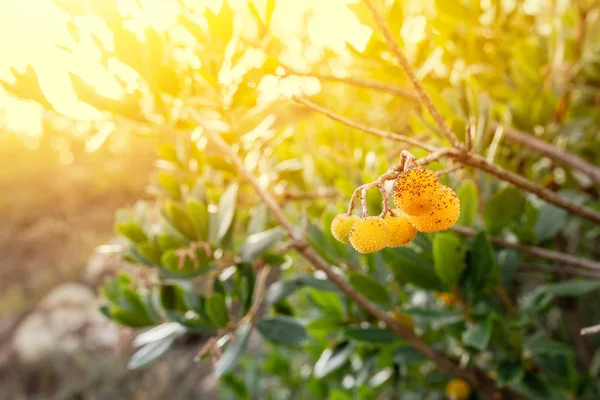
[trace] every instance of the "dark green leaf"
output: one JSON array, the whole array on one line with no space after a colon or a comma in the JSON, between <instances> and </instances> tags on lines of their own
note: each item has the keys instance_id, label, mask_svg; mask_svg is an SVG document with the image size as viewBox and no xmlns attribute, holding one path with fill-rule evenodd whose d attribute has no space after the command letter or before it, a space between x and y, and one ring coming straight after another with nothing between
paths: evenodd
<instances>
[{"instance_id":1,"label":"dark green leaf","mask_svg":"<svg viewBox=\"0 0 600 400\"><path fill-rule=\"evenodd\" d=\"M228 324L229 320L229 312L226 304L225 297L220 293L215 293L206 300L206 310L207 314L213 323L219 327L224 327Z\"/></svg>"},{"instance_id":2,"label":"dark green leaf","mask_svg":"<svg viewBox=\"0 0 600 400\"><path fill-rule=\"evenodd\" d=\"M423 355L422 355L416 350L410 346L399 346L392 354L392 360L396 363L402 365L410 364L414 363L419 362L425 359Z\"/></svg>"},{"instance_id":3,"label":"dark green leaf","mask_svg":"<svg viewBox=\"0 0 600 400\"><path fill-rule=\"evenodd\" d=\"M377 282L376 280L369 276L355 273L350 275L349 280L351 285L358 291L370 300L376 303L389 303L391 299L385 287Z\"/></svg>"},{"instance_id":4,"label":"dark green leaf","mask_svg":"<svg viewBox=\"0 0 600 400\"><path fill-rule=\"evenodd\" d=\"M565 223L566 223L568 212L565 210L549 204L544 203L539 210L539 218L538 218L534 228L534 232L537 242L542 242L555 236L558 232L562 230Z\"/></svg>"},{"instance_id":5,"label":"dark green leaf","mask_svg":"<svg viewBox=\"0 0 600 400\"><path fill-rule=\"evenodd\" d=\"M319 358L314 367L313 373L316 378L320 379L340 368L347 363L354 349L354 344L351 342L342 342L334 347L333 349L326 349Z\"/></svg>"},{"instance_id":6,"label":"dark green leaf","mask_svg":"<svg viewBox=\"0 0 600 400\"><path fill-rule=\"evenodd\" d=\"M233 341L229 343L222 355L215 365L213 372L216 377L219 377L230 371L235 365L245 350L252 328L250 324L242 324L237 330Z\"/></svg>"},{"instance_id":7,"label":"dark green leaf","mask_svg":"<svg viewBox=\"0 0 600 400\"><path fill-rule=\"evenodd\" d=\"M440 281L435 272L432 263L418 254L412 249L400 247L392 249L386 248L380 252L387 264L394 274L396 280L402 283L411 283L422 288L438 291L444 291L444 286Z\"/></svg>"},{"instance_id":8,"label":"dark green leaf","mask_svg":"<svg viewBox=\"0 0 600 400\"><path fill-rule=\"evenodd\" d=\"M285 233L279 228L275 228L273 229L253 234L247 237L246 241L242 244L239 253L240 257L243 262L249 262L260 256L262 254L277 242L284 238Z\"/></svg>"},{"instance_id":9,"label":"dark green leaf","mask_svg":"<svg viewBox=\"0 0 600 400\"><path fill-rule=\"evenodd\" d=\"M495 269L495 265L493 253L493 249L485 233L481 232L475 236L472 244L472 248L469 254L469 268L468 273L470 286L477 292L483 290L489 278Z\"/></svg>"},{"instance_id":10,"label":"dark green leaf","mask_svg":"<svg viewBox=\"0 0 600 400\"><path fill-rule=\"evenodd\" d=\"M525 372L523 366L521 362L517 360L518 361L506 361L499 363L497 370L497 381L499 386L502 387L518 382L519 380L523 378Z\"/></svg>"},{"instance_id":11,"label":"dark green leaf","mask_svg":"<svg viewBox=\"0 0 600 400\"><path fill-rule=\"evenodd\" d=\"M554 341L550 339L542 332L539 332L527 338L524 344L525 348L529 350L532 354L536 355L540 354L553 355L572 355L573 351L572 347L564 343Z\"/></svg>"},{"instance_id":12,"label":"dark green leaf","mask_svg":"<svg viewBox=\"0 0 600 400\"><path fill-rule=\"evenodd\" d=\"M278 316L261 320L255 325L264 337L276 343L287 345L295 344L307 339L307 335L305 327L296 319L282 316Z\"/></svg>"},{"instance_id":13,"label":"dark green leaf","mask_svg":"<svg viewBox=\"0 0 600 400\"><path fill-rule=\"evenodd\" d=\"M509 225L514 219L522 214L525 203L525 200L521 191L513 187L506 187L495 193L487 202L484 214L484 218L486 229L492 234L496 234L503 228Z\"/></svg>"},{"instance_id":14,"label":"dark green leaf","mask_svg":"<svg viewBox=\"0 0 600 400\"><path fill-rule=\"evenodd\" d=\"M480 323L471 325L463 332L462 336L462 340L465 344L475 348L481 351L486 348L490 340L492 332L492 328L493 324L492 318L487 318L486 320Z\"/></svg>"},{"instance_id":15,"label":"dark green leaf","mask_svg":"<svg viewBox=\"0 0 600 400\"><path fill-rule=\"evenodd\" d=\"M456 285L462 273L466 267L465 260L465 250L462 241L457 236L452 233L439 233L434 237L433 244L434 268L436 273L442 282L448 285Z\"/></svg>"}]
</instances>

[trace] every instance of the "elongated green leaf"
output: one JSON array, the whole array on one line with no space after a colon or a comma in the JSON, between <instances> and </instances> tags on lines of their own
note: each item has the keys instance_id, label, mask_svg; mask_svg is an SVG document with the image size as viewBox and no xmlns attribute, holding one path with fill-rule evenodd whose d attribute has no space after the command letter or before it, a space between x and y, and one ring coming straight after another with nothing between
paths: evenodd
<instances>
[{"instance_id":1,"label":"elongated green leaf","mask_svg":"<svg viewBox=\"0 0 600 400\"><path fill-rule=\"evenodd\" d=\"M444 286L436 274L431 261L421 256L410 248L402 248L385 249L380 252L387 264L394 274L396 280L402 283L411 283L422 288L431 290L440 291L444 291Z\"/></svg>"},{"instance_id":2,"label":"elongated green leaf","mask_svg":"<svg viewBox=\"0 0 600 400\"><path fill-rule=\"evenodd\" d=\"M361 327L349 327L344 330L344 334L347 338L356 340L357 341L380 344L391 343L401 340L399 336L388 328L368 327L363 328Z\"/></svg>"},{"instance_id":3,"label":"elongated green leaf","mask_svg":"<svg viewBox=\"0 0 600 400\"><path fill-rule=\"evenodd\" d=\"M313 373L316 378L320 379L340 368L347 363L354 349L354 344L351 342L342 342L334 347L333 349L326 349L321 355L314 367Z\"/></svg>"},{"instance_id":4,"label":"elongated green leaf","mask_svg":"<svg viewBox=\"0 0 600 400\"><path fill-rule=\"evenodd\" d=\"M474 226L476 222L479 209L479 203L477 187L472 180L467 180L462 183L457 192L458 197L460 201L460 216L458 222L459 224L467 226Z\"/></svg>"},{"instance_id":5,"label":"elongated green leaf","mask_svg":"<svg viewBox=\"0 0 600 400\"><path fill-rule=\"evenodd\" d=\"M232 224L237 206L237 199L238 185L234 183L227 188L220 199L218 215L218 227L216 235L216 241L220 242L224 239Z\"/></svg>"},{"instance_id":6,"label":"elongated green leaf","mask_svg":"<svg viewBox=\"0 0 600 400\"><path fill-rule=\"evenodd\" d=\"M561 355L573 355L573 348L567 344L551 340L546 336L544 332L539 332L529 337L525 342L525 348L529 350L532 354Z\"/></svg>"},{"instance_id":7,"label":"elongated green leaf","mask_svg":"<svg viewBox=\"0 0 600 400\"><path fill-rule=\"evenodd\" d=\"M469 254L469 269L468 274L471 287L476 291L481 291L485 286L490 276L493 272L495 268L493 249L485 233L481 232L476 235L472 244L472 248Z\"/></svg>"},{"instance_id":8,"label":"elongated green leaf","mask_svg":"<svg viewBox=\"0 0 600 400\"><path fill-rule=\"evenodd\" d=\"M126 222L120 222L115 225L115 231L119 234L125 237L134 243L139 243L147 241L147 237L142 227L137 223L133 221L128 221Z\"/></svg>"},{"instance_id":9,"label":"elongated green leaf","mask_svg":"<svg viewBox=\"0 0 600 400\"><path fill-rule=\"evenodd\" d=\"M262 254L277 242L284 238L284 232L279 228L275 228L273 229L253 234L247 237L246 241L242 245L239 252L240 257L243 262L248 262L252 261Z\"/></svg>"},{"instance_id":10,"label":"elongated green leaf","mask_svg":"<svg viewBox=\"0 0 600 400\"><path fill-rule=\"evenodd\" d=\"M319 291L315 289L310 289L310 296L317 305L328 315L333 318L343 318L344 310L340 298L336 293Z\"/></svg>"},{"instance_id":11,"label":"elongated green leaf","mask_svg":"<svg viewBox=\"0 0 600 400\"><path fill-rule=\"evenodd\" d=\"M219 360L214 367L213 373L216 377L220 377L231 370L235 365L245 350L252 328L250 324L243 324L237 329L234 340L229 344Z\"/></svg>"},{"instance_id":12,"label":"elongated green leaf","mask_svg":"<svg viewBox=\"0 0 600 400\"><path fill-rule=\"evenodd\" d=\"M492 332L492 328L493 324L492 318L487 318L484 322L476 324L471 325L464 331L462 335L462 342L481 351L486 348L490 340Z\"/></svg>"},{"instance_id":13,"label":"elongated green leaf","mask_svg":"<svg viewBox=\"0 0 600 400\"><path fill-rule=\"evenodd\" d=\"M169 350L178 336L171 335L162 339L148 344L133 354L128 364L128 369L137 369L147 365L157 360Z\"/></svg>"},{"instance_id":14,"label":"elongated green leaf","mask_svg":"<svg viewBox=\"0 0 600 400\"><path fill-rule=\"evenodd\" d=\"M448 285L456 285L460 277L466 266L465 261L465 250L462 241L455 235L451 233L439 233L434 238L433 245L434 267L437 275L441 281Z\"/></svg>"},{"instance_id":15,"label":"elongated green leaf","mask_svg":"<svg viewBox=\"0 0 600 400\"><path fill-rule=\"evenodd\" d=\"M176 203L168 200L165 204L165 212L169 219L165 218L165 219L170 225L187 238L191 240L196 239L196 232L194 228L193 224L185 209L180 205Z\"/></svg>"},{"instance_id":16,"label":"elongated green leaf","mask_svg":"<svg viewBox=\"0 0 600 400\"><path fill-rule=\"evenodd\" d=\"M226 304L225 297L220 293L215 293L206 300L206 311L209 317L213 323L219 327L224 327L228 324L229 320L229 312Z\"/></svg>"},{"instance_id":17,"label":"elongated green leaf","mask_svg":"<svg viewBox=\"0 0 600 400\"><path fill-rule=\"evenodd\" d=\"M525 199L521 191L513 187L506 187L495 193L487 202L484 214L485 225L490 234L498 233L501 229L507 226L518 216L522 214L525 203Z\"/></svg>"},{"instance_id":18,"label":"elongated green leaf","mask_svg":"<svg viewBox=\"0 0 600 400\"><path fill-rule=\"evenodd\" d=\"M187 209L189 217L196 232L198 239L203 240L208 240L209 222L209 217L206 205L202 202L194 199L189 199L187 202Z\"/></svg>"},{"instance_id":19,"label":"elongated green leaf","mask_svg":"<svg viewBox=\"0 0 600 400\"><path fill-rule=\"evenodd\" d=\"M256 325L261 334L267 339L280 344L289 345L296 344L303 341L308 338L306 328L297 320L293 318L280 316L260 320Z\"/></svg>"},{"instance_id":20,"label":"elongated green leaf","mask_svg":"<svg viewBox=\"0 0 600 400\"><path fill-rule=\"evenodd\" d=\"M544 203L539 211L539 216L533 229L537 243L542 242L555 236L563 227L566 222L568 214L566 210L557 207L549 204Z\"/></svg>"},{"instance_id":21,"label":"elongated green leaf","mask_svg":"<svg viewBox=\"0 0 600 400\"><path fill-rule=\"evenodd\" d=\"M515 383L523 378L525 371L521 362L519 361L507 361L499 363L497 371L497 381L499 386L502 387Z\"/></svg>"},{"instance_id":22,"label":"elongated green leaf","mask_svg":"<svg viewBox=\"0 0 600 400\"><path fill-rule=\"evenodd\" d=\"M265 300L267 304L273 304L278 302L282 300L304 286L303 284L295 280L287 280L285 281L280 281L276 282L268 288L265 296Z\"/></svg>"},{"instance_id":23,"label":"elongated green leaf","mask_svg":"<svg viewBox=\"0 0 600 400\"><path fill-rule=\"evenodd\" d=\"M351 285L358 291L370 300L377 303L389 303L391 299L385 287L377 282L375 279L367 275L357 274L350 274L349 280Z\"/></svg>"},{"instance_id":24,"label":"elongated green leaf","mask_svg":"<svg viewBox=\"0 0 600 400\"><path fill-rule=\"evenodd\" d=\"M570 280L552 284L548 284L538 288L538 290L557 296L580 296L592 291L600 288L600 281L578 279Z\"/></svg>"},{"instance_id":25,"label":"elongated green leaf","mask_svg":"<svg viewBox=\"0 0 600 400\"><path fill-rule=\"evenodd\" d=\"M266 226L267 218L267 208L265 204L260 204L255 210L255 212L248 223L247 232L250 235L264 231Z\"/></svg>"},{"instance_id":26,"label":"elongated green leaf","mask_svg":"<svg viewBox=\"0 0 600 400\"><path fill-rule=\"evenodd\" d=\"M191 332L206 333L215 333L217 330L216 326L203 320L199 318L189 318L178 312L166 311L165 316L170 320L179 324Z\"/></svg>"}]
</instances>

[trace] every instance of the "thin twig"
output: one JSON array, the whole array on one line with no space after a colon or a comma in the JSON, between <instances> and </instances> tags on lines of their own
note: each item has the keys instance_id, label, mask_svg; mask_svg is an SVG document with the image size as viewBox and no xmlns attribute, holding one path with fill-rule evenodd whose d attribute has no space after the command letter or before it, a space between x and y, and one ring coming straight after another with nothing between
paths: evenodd
<instances>
[{"instance_id":1,"label":"thin twig","mask_svg":"<svg viewBox=\"0 0 600 400\"><path fill-rule=\"evenodd\" d=\"M432 117L441 133L445 136L452 146L457 148L461 146L460 142L454 133L447 124L438 110L433 103L431 98L419 81L404 53L395 39L390 29L381 13L376 8L371 0L363 0L370 10L375 22L379 29L383 34L390 49L402 67L415 88L418 99Z\"/></svg>"},{"instance_id":2,"label":"thin twig","mask_svg":"<svg viewBox=\"0 0 600 400\"><path fill-rule=\"evenodd\" d=\"M399 323L356 290L330 267L328 263L310 247L308 243L297 235L297 231L294 226L287 218L273 197L261 187L257 179L246 168L242 160L233 152L231 148L220 136L209 130L205 130L209 138L232 162L240 174L255 190L283 228L294 241L297 251L316 268L324 272L330 281L361 308L383 323L427 358L436 363L439 369L450 375L467 381L474 387L495 391L495 382L481 371L475 368L463 369L453 360L433 349L419 338L413 330Z\"/></svg>"},{"instance_id":3,"label":"thin twig","mask_svg":"<svg viewBox=\"0 0 600 400\"><path fill-rule=\"evenodd\" d=\"M442 176L454 172L463 168L464 166L459 164L459 165L452 166L435 172L437 176Z\"/></svg>"},{"instance_id":4,"label":"thin twig","mask_svg":"<svg viewBox=\"0 0 600 400\"><path fill-rule=\"evenodd\" d=\"M489 163L486 159L479 155L452 148L441 149L421 143L402 135L397 134L393 132L384 131L358 123L349 118L340 115L324 108L310 101L303 98L295 99L308 107L320 112L329 117L348 126L352 127L377 136L405 143L409 143L429 151L435 153L435 157L448 156L470 166L477 168L525 190L548 202L594 222L600 223L600 214L592 209L571 201L559 196L553 192L540 185L536 184L517 174L511 171L506 170L498 165ZM428 156L424 158L429 162Z\"/></svg>"},{"instance_id":5,"label":"thin twig","mask_svg":"<svg viewBox=\"0 0 600 400\"><path fill-rule=\"evenodd\" d=\"M523 245L518 243L513 243L498 237L490 237L489 239L492 244L502 247L516 250L542 258L559 262L563 264L584 268L596 271L600 269L600 262L587 259L560 252L545 249L540 247ZM478 233L475 229L458 225L456 225L451 229L461 234L469 236L474 236Z\"/></svg>"},{"instance_id":6,"label":"thin twig","mask_svg":"<svg viewBox=\"0 0 600 400\"><path fill-rule=\"evenodd\" d=\"M356 122L345 117L330 111L319 105L303 97L298 96L293 98L294 100L306 106L327 116L332 119L359 130L361 130L383 138L405 143L424 149L431 152L437 150L435 147L400 134L375 128Z\"/></svg>"},{"instance_id":7,"label":"thin twig","mask_svg":"<svg viewBox=\"0 0 600 400\"><path fill-rule=\"evenodd\" d=\"M355 86L360 87L368 88L380 91L384 91L397 96L413 101L418 102L418 98L416 94L407 89L389 83L373 80L361 79L350 77L339 77L334 75L314 73L312 72L302 72L289 70L289 66L284 68L288 69L284 75L287 75L313 77L322 80L333 81L345 83Z\"/></svg>"},{"instance_id":8,"label":"thin twig","mask_svg":"<svg viewBox=\"0 0 600 400\"><path fill-rule=\"evenodd\" d=\"M580 171L590 178L594 184L600 184L600 168L573 154L541 140L531 135L512 128L504 127L504 137L508 140L518 143L554 160L573 169ZM494 122L491 129L496 129L502 125Z\"/></svg>"},{"instance_id":9,"label":"thin twig","mask_svg":"<svg viewBox=\"0 0 600 400\"><path fill-rule=\"evenodd\" d=\"M250 308L244 317L239 321L238 326L247 323L253 324L262 305L263 304L266 288L267 279L269 275L271 268L267 266L263 266L257 274L254 292L254 297L253 302Z\"/></svg>"}]
</instances>

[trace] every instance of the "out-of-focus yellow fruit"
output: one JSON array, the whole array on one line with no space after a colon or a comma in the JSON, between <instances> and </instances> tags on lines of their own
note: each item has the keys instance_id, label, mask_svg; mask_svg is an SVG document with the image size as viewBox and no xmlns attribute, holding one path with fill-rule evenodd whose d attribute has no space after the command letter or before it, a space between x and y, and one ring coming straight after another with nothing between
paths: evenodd
<instances>
[{"instance_id":1,"label":"out-of-focus yellow fruit","mask_svg":"<svg viewBox=\"0 0 600 400\"><path fill-rule=\"evenodd\" d=\"M411 329L413 331L415 326L413 318L410 315L402 313L398 313L394 312L393 314L393 318L402 325Z\"/></svg>"},{"instance_id":2,"label":"out-of-focus yellow fruit","mask_svg":"<svg viewBox=\"0 0 600 400\"><path fill-rule=\"evenodd\" d=\"M388 224L390 229L390 237L388 247L395 247L404 246L410 243L415 238L417 231L412 225L406 216L402 214L394 215L387 214L384 218Z\"/></svg>"},{"instance_id":3,"label":"out-of-focus yellow fruit","mask_svg":"<svg viewBox=\"0 0 600 400\"><path fill-rule=\"evenodd\" d=\"M459 379L453 379L447 384L445 392L449 400L466 400L470 395L471 389L468 383L463 380Z\"/></svg>"},{"instance_id":4,"label":"out-of-focus yellow fruit","mask_svg":"<svg viewBox=\"0 0 600 400\"><path fill-rule=\"evenodd\" d=\"M437 232L446 230L452 227L458 220L460 213L460 202L454 190L443 185L439 194L436 203L430 211L424 214L417 216L410 216L408 217L412 225L420 232Z\"/></svg>"},{"instance_id":5,"label":"out-of-focus yellow fruit","mask_svg":"<svg viewBox=\"0 0 600 400\"><path fill-rule=\"evenodd\" d=\"M410 216L422 215L432 210L438 199L441 186L438 176L430 169L423 167L417 167L401 173L395 181L392 192L392 196L395 204L401 211Z\"/></svg>"},{"instance_id":6,"label":"out-of-focus yellow fruit","mask_svg":"<svg viewBox=\"0 0 600 400\"><path fill-rule=\"evenodd\" d=\"M350 243L349 239L349 235L352 225L360 219L358 216L352 215L342 214L338 214L333 218L331 225L331 232L334 238L339 241L346 244Z\"/></svg>"},{"instance_id":7,"label":"out-of-focus yellow fruit","mask_svg":"<svg viewBox=\"0 0 600 400\"><path fill-rule=\"evenodd\" d=\"M444 292L440 292L442 293L436 293L436 297L441 300L448 306L452 306L458 303L460 299L459 300L458 296L452 293Z\"/></svg>"},{"instance_id":8,"label":"out-of-focus yellow fruit","mask_svg":"<svg viewBox=\"0 0 600 400\"><path fill-rule=\"evenodd\" d=\"M384 219L377 217L366 217L354 223L351 228L349 236L350 242L357 252L364 254L372 253L380 250L388 245L390 236L390 229L388 224Z\"/></svg>"}]
</instances>

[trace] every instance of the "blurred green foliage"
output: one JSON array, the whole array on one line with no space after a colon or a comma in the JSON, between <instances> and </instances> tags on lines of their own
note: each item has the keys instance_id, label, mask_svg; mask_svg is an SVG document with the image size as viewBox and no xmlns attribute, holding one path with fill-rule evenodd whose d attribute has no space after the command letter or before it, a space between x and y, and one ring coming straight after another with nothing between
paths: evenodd
<instances>
[{"instance_id":1,"label":"blurred green foliage","mask_svg":"<svg viewBox=\"0 0 600 400\"><path fill-rule=\"evenodd\" d=\"M101 96L76 74L71 76L78 98L100 110L119 128L131 123L144 125L161 139L150 192L154 199L118 214L115 231L128 240L121 256L138 267L143 280L122 274L103 285L104 315L130 327L156 326L150 333L176 322L180 329L154 336L134 355L131 366L139 368L161 357L184 332L229 333L213 370L221 379L221 398L285 398L376 399L401 393L403 398L441 398L448 377L325 280L285 244L282 230L251 188L197 126L191 111L232 146L265 190L274 194L289 218L306 235L310 245L358 291L390 314L401 314L428 345L468 366L477 366L495 379L499 388L507 386L533 399L598 398L600 361L597 338L577 338L579 327L599 322L597 281L576 279L568 272L549 272L547 261L492 245L489 235L598 259L599 228L469 167L443 178L461 198L461 223L479 232L472 239L452 233L420 234L410 246L363 257L332 238L328 227L334 215L345 210L349 196L358 185L373 180L396 163L403 146L348 128L289 102L290 93L311 92L314 100L341 114L440 146L445 142L414 100L308 76L291 76L290 64L301 73L347 76L408 86L362 3L348 6L361 22L374 30L363 50L348 44L343 52L315 46L306 31L297 32L304 54L319 54L296 64L292 47L268 28L282 1L269 1L232 8L226 0L217 11L180 2L177 21L162 31L148 25L134 32L127 27L134 17L116 13L116 2L108 1L96 11L114 35L114 49L101 48L103 65L114 59L136 71L136 88L115 101ZM438 108L461 139L470 120L474 122L473 150L492 161L577 201L599 209L598 190L584 176L530 150L504 140L492 126L498 122L522 130L595 163L600 159L598 91L600 84L600 14L597 2L430 1L426 2L377 2ZM39 88L33 68L16 74L16 84L2 83L8 91L50 107ZM257 271L267 265L279 280L267 287L265 312L245 319L257 298ZM253 328L266 340L258 355L244 357ZM451 293L461 300L456 304L442 301L435 293ZM381 197L369 196L370 209L378 209ZM90 12L64 7L74 15ZM445 166L445 160L431 165L435 170ZM424 150L409 148L418 158Z\"/></svg>"}]
</instances>

